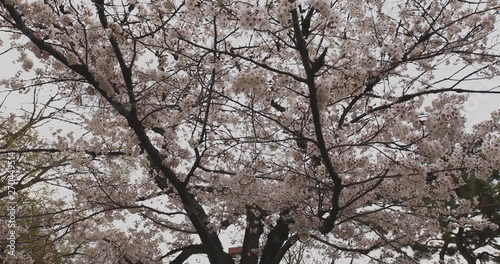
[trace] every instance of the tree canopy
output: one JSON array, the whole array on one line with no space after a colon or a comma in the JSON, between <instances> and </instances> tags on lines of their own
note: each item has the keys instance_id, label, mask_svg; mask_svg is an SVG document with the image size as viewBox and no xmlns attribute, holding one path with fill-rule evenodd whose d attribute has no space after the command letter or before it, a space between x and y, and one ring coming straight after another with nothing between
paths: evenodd
<instances>
[{"instance_id":1,"label":"tree canopy","mask_svg":"<svg viewBox=\"0 0 500 264\"><path fill-rule=\"evenodd\" d=\"M15 184L7 184L7 173L2 174L0 192L8 187L25 194L27 200L47 199L50 204L30 208L19 206L17 224L34 227L31 231L18 230L19 244L14 255L3 248L2 259L15 263L46 261L70 263L185 263L191 257L203 256L210 264L278 264L303 255L289 253L297 248L314 251L331 260L365 258L377 263L417 263L422 260L436 260L442 263L499 261L498 170L500 166L500 110L494 111L489 119L469 127L464 106L471 94L500 95L495 79L500 74L500 54L496 20L500 7L500 1L424 0L291 0L227 1L168 0L148 1L0 0L0 29L10 42L4 44L5 53L15 53L20 72L0 82L7 102L12 104L16 93L32 96L32 112L1 116L0 153L2 162L15 159ZM61 127L43 139L35 132L50 127ZM241 247L241 253L229 255L227 247ZM46 246L43 257L35 248ZM22 231L38 238L30 241ZM8 217L0 225L5 231ZM35 197L40 189L45 195Z\"/></svg>"}]
</instances>

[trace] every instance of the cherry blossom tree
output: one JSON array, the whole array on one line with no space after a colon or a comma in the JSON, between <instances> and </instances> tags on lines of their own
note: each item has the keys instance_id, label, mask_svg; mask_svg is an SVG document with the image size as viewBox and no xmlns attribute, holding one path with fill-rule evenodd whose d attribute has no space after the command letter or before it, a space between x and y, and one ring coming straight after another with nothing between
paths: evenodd
<instances>
[{"instance_id":1,"label":"cherry blossom tree","mask_svg":"<svg viewBox=\"0 0 500 264\"><path fill-rule=\"evenodd\" d=\"M51 119L65 120L78 127L78 135L60 131L45 148L60 154L69 161L51 186L71 193L51 227L51 237L63 250L69 263L184 263L188 258L203 254L209 263L278 264L294 245L301 242L322 252L329 259L367 257L383 263L414 263L423 258L432 259L433 253L421 257L412 246L446 247L446 234L476 230L495 230L499 227L491 218L477 214L476 201L458 191L471 181L488 179L500 166L500 111L493 112L490 119L468 128L464 108L469 94L500 94L492 79L499 74L500 55L495 26L500 1L423 0L391 1L372 0L186 1L167 0L143 1L0 0L0 27L11 37L8 46L18 51L19 74L2 82L6 89L22 91L33 89L56 89L66 102ZM479 254L461 254L467 263L477 263ZM240 256L228 255L227 247L242 247ZM452 263L457 259L438 253L439 261ZM443 225L443 216L453 216L453 224Z\"/></svg>"}]
</instances>

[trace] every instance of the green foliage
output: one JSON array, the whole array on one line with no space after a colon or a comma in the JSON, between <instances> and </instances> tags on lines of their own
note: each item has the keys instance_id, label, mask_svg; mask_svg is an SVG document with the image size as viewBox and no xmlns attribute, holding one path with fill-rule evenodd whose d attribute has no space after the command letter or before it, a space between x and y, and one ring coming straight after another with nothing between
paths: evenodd
<instances>
[{"instance_id":1,"label":"green foliage","mask_svg":"<svg viewBox=\"0 0 500 264\"><path fill-rule=\"evenodd\" d=\"M15 202L16 208L16 216L15 221L16 229L16 252L21 252L31 257L35 263L52 263L57 264L62 263L66 263L64 257L70 253L70 249L58 246L54 235L54 231L56 227L56 223L54 218L60 210L61 202L56 202L50 198L54 194L46 189L40 191L35 194L17 193L18 198ZM4 215L4 212L7 212L7 204L0 204L1 220L7 219L8 215ZM7 240L3 239L0 243L0 248L5 248Z\"/></svg>"},{"instance_id":2,"label":"green foliage","mask_svg":"<svg viewBox=\"0 0 500 264\"><path fill-rule=\"evenodd\" d=\"M500 175L498 169L491 177L486 180L482 180L468 174L464 174L463 179L465 184L455 190L456 195L460 199L465 199L471 202L474 206L475 213L463 215L442 215L439 220L442 228L441 240L441 244L437 246L432 246L428 244L414 243L410 247L414 252L415 259L423 259L430 254L439 253L442 259L445 256L453 257L459 255L469 254L478 260L486 262L489 261L500 261L499 256L492 256L487 253L476 254L475 250L488 246L496 248L495 239L500 238L500 230L487 227L483 229L464 228L463 234L459 234L455 228L450 229L450 224L455 223L461 218L470 219L479 219L486 220L500 227ZM445 205L451 208L457 208L461 202L456 199L451 199L445 202ZM424 198L424 204L428 206L433 206L436 202L429 198ZM458 242L464 245L463 249L459 250Z\"/></svg>"}]
</instances>

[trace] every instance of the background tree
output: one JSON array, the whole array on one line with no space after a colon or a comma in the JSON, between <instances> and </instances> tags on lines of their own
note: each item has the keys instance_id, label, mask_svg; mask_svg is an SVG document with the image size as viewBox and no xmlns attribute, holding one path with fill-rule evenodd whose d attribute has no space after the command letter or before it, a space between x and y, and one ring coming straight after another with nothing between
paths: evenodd
<instances>
[{"instance_id":1,"label":"background tree","mask_svg":"<svg viewBox=\"0 0 500 264\"><path fill-rule=\"evenodd\" d=\"M72 158L66 174L58 178L58 185L72 193L72 210L59 220L60 242L74 251L68 262L182 263L193 255L206 255L210 263L235 263L225 250L228 235L234 244L242 245L241 263L278 264L294 244L313 239L332 258L366 256L385 263L414 263L419 257L405 247L433 239L443 229L442 215L457 215L458 231L466 222L471 229L498 228L491 220L471 218L477 209L455 191L466 184L463 173L484 181L500 166L498 138L500 111L467 132L463 106L469 93L499 94L494 85L478 90L472 82L497 77L499 57L495 35L495 21L500 5L499 1L323 1L151 1L40 1L0 0L0 27L11 35L12 44L19 52L19 63L34 78L13 78L4 82L8 89L23 89L52 83L71 107L71 112L60 112L83 132L75 137L60 137L53 148ZM127 231L114 226L118 222L127 222ZM480 151L467 151L477 144ZM457 205L449 206L450 196Z\"/></svg>"},{"instance_id":2,"label":"background tree","mask_svg":"<svg viewBox=\"0 0 500 264\"><path fill-rule=\"evenodd\" d=\"M499 231L496 226L500 225L500 221L499 212L500 212L499 177L498 170L492 176L484 180L480 180L469 175L464 175L463 180L466 183L455 190L458 198L467 199L475 209L472 213L464 214L443 214L438 217L441 224L441 235L429 240L424 243L415 243L411 247L416 253L417 260L420 257L425 258L426 255L438 253L441 260L445 260L446 256L460 255L469 263L477 263L479 260L481 263L496 262L500 260L496 251L499 247L498 243ZM451 199L445 204L451 208L457 208L461 204L455 199ZM427 200L430 205L436 201Z\"/></svg>"},{"instance_id":3,"label":"background tree","mask_svg":"<svg viewBox=\"0 0 500 264\"><path fill-rule=\"evenodd\" d=\"M63 242L59 241L54 231L57 227L57 219L63 211L60 210L62 201L58 199L54 200L51 194L45 190L39 190L36 194L21 191L17 193L15 204L16 204L16 219L14 228L12 228L7 220L9 219L7 204L0 204L1 214L2 219L0 223L3 232L0 246L2 253L0 260L4 263L63 263L69 257L74 256L73 247L65 246ZM6 234L11 230L15 230L16 236L16 247L14 255L9 254L10 249L7 246L8 242Z\"/></svg>"},{"instance_id":4,"label":"background tree","mask_svg":"<svg viewBox=\"0 0 500 264\"><path fill-rule=\"evenodd\" d=\"M43 115L43 112L38 112L35 110L30 115L30 113L19 116L12 114L8 116L3 116L0 120L1 124L0 137L1 142L0 151L0 157L2 172L0 179L0 198L6 198L8 195L8 185L10 185L17 191L21 191L29 188L38 183L54 180L57 176L54 175L55 171L66 164L67 160L57 149L46 149L46 143L40 137L34 128L44 122L48 117ZM7 165L11 161L14 165L14 171L9 171ZM9 181L9 173L15 176Z\"/></svg>"},{"instance_id":5,"label":"background tree","mask_svg":"<svg viewBox=\"0 0 500 264\"><path fill-rule=\"evenodd\" d=\"M58 209L64 202L50 194L42 184L46 186L55 180L61 167L64 167L67 160L61 153L45 149L46 144L34 128L42 123L48 118L43 109L39 111L35 108L31 113L25 113L20 117L14 115L2 116L0 136L2 143L0 150L0 165L2 172L0 179L0 197L3 201L0 205L1 213L0 227L2 231L0 247L2 253L1 260L6 263L25 263L32 261L43 263L49 261L53 263L61 263L55 243L51 241L53 222L51 218L57 215ZM7 254L9 250L7 237L10 230L16 231L16 255ZM15 222L9 222L11 213L15 215ZM14 204L15 212L10 211ZM44 106L49 105L50 101Z\"/></svg>"}]
</instances>

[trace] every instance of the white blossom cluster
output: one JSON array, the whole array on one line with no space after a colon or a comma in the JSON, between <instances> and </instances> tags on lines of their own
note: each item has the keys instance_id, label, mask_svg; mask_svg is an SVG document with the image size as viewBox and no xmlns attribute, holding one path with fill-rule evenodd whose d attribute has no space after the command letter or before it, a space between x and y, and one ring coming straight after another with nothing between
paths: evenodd
<instances>
[{"instance_id":1,"label":"white blossom cluster","mask_svg":"<svg viewBox=\"0 0 500 264\"><path fill-rule=\"evenodd\" d=\"M265 9L261 7L255 7L245 6L240 10L239 15L239 20L240 24L243 29L251 30L256 29L264 29L267 25L268 21L267 14Z\"/></svg>"},{"instance_id":2,"label":"white blossom cluster","mask_svg":"<svg viewBox=\"0 0 500 264\"><path fill-rule=\"evenodd\" d=\"M277 21L284 25L288 25L291 21L291 11L295 6L296 2L294 1L283 0L279 0L277 4L277 7L272 11L276 12L274 16L276 17Z\"/></svg>"},{"instance_id":3,"label":"white blossom cluster","mask_svg":"<svg viewBox=\"0 0 500 264\"><path fill-rule=\"evenodd\" d=\"M266 91L268 87L267 82L267 77L265 72L260 69L255 69L247 72L241 73L236 76L233 81L231 91L237 94L244 92L248 92L249 95L253 95L261 99L262 96L266 95Z\"/></svg>"},{"instance_id":4,"label":"white blossom cluster","mask_svg":"<svg viewBox=\"0 0 500 264\"><path fill-rule=\"evenodd\" d=\"M196 105L197 98L193 95L191 94L189 94L183 98L180 104L180 107L183 112L188 113L190 112L192 108Z\"/></svg>"},{"instance_id":5,"label":"white blossom cluster","mask_svg":"<svg viewBox=\"0 0 500 264\"><path fill-rule=\"evenodd\" d=\"M307 4L313 7L324 17L328 19L333 18L334 14L334 13L331 7L330 6L330 1L324 0L309 0L308 2L307 0Z\"/></svg>"},{"instance_id":6,"label":"white blossom cluster","mask_svg":"<svg viewBox=\"0 0 500 264\"><path fill-rule=\"evenodd\" d=\"M492 164L490 165L494 168L496 168L500 167L500 140L496 139L492 139L491 142L483 142L483 143L480 149L481 149L481 153L483 154L484 159L485 159Z\"/></svg>"}]
</instances>

